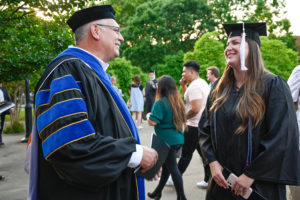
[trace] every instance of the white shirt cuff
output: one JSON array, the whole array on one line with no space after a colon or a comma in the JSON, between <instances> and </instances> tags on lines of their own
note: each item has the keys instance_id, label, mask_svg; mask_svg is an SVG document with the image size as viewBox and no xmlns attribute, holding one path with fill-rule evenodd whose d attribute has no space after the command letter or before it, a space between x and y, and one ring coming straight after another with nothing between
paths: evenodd
<instances>
[{"instance_id":1,"label":"white shirt cuff","mask_svg":"<svg viewBox=\"0 0 300 200\"><path fill-rule=\"evenodd\" d=\"M143 153L143 149L141 145L136 144L136 151L132 153L130 160L127 166L131 168L136 168L140 163L142 159Z\"/></svg>"}]
</instances>

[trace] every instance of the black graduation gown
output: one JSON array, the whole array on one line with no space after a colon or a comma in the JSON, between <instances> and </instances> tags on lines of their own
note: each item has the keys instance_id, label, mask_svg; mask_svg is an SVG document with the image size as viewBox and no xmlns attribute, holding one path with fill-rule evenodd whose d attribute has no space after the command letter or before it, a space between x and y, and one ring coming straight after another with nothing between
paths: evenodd
<instances>
[{"instance_id":1,"label":"black graduation gown","mask_svg":"<svg viewBox=\"0 0 300 200\"><path fill-rule=\"evenodd\" d=\"M82 94L87 107L88 119L95 130L95 134L81 139L66 145L56 151L46 160L45 160L42 150L41 136L39 139L39 159L38 194L38 199L43 200L63 200L67 199L78 200L132 200L137 199L137 184L135 176L132 169L127 166L131 156L132 152L136 151L136 140L132 137L129 129L114 102L103 84L92 70L88 67L79 59L72 59L61 63L44 83L41 90L48 90L53 80L67 75L71 75L81 87ZM51 101L50 106L61 102L65 99L77 98L78 93L74 92L65 93L64 96L56 95L57 97ZM51 135L51 129L56 130L61 126L69 122L64 120L59 123L53 123L47 128ZM39 109L37 117L43 112ZM65 119L72 121L72 116ZM60 58L56 63L62 62Z\"/></svg>"},{"instance_id":2,"label":"black graduation gown","mask_svg":"<svg viewBox=\"0 0 300 200\"><path fill-rule=\"evenodd\" d=\"M266 110L264 117L258 125L252 130L252 160L250 166L244 170L248 149L248 129L242 134L234 134L235 130L240 126L241 120L237 116L235 110L243 90L243 86L237 93L235 87L231 89L229 98L221 108L216 113L216 141L214 132L213 119L213 112L208 112L213 100L209 97L205 111L200 121L199 126L203 151L210 162L217 160L223 166L225 166L239 177L242 173L256 180L251 187L255 189L269 200L279 200L286 199L285 184L300 185L300 160L298 142L299 132L294 107L289 88L285 81L281 78L275 75L267 74L265 82L265 91L263 98L265 102ZM212 180L207 193L207 199L216 199L220 200L239 199L229 191L221 188Z\"/></svg>"},{"instance_id":3,"label":"black graduation gown","mask_svg":"<svg viewBox=\"0 0 300 200\"><path fill-rule=\"evenodd\" d=\"M146 113L151 112L152 107L155 101L155 97L157 88L155 86L155 88L151 85L149 81L148 81L146 85L145 94L146 99L145 103L145 107ZM154 84L157 84L157 80L155 79L153 80Z\"/></svg>"}]
</instances>

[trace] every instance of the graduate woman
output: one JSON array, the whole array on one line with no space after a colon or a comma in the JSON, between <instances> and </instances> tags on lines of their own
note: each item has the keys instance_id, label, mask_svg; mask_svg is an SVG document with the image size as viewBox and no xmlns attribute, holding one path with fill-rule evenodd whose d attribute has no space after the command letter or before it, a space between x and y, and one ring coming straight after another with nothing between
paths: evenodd
<instances>
[{"instance_id":1,"label":"graduate woman","mask_svg":"<svg viewBox=\"0 0 300 200\"><path fill-rule=\"evenodd\" d=\"M176 158L176 154L177 150L181 147L184 142L183 128L184 128L186 119L185 114L185 107L183 101L180 96L180 94L176 86L175 80L169 76L162 76L158 81L158 86L156 96L156 100L152 108L151 113L147 114L147 118L149 125L154 126L155 131L158 137L171 146L167 157L163 167L161 178L157 187L152 193L148 193L148 195L151 199L155 199L157 200L161 198L161 194L170 174L171 174L173 180L177 195L177 200L185 200L186 198L184 194L182 177L177 165Z\"/></svg>"},{"instance_id":2,"label":"graduate woman","mask_svg":"<svg viewBox=\"0 0 300 200\"><path fill-rule=\"evenodd\" d=\"M206 109L199 123L199 128L202 138L202 146L205 154L208 159L212 176L206 197L207 200L223 200L240 199L248 193L250 187L266 199L271 200L286 200L286 185L300 185L300 168L298 140L299 135L294 107L288 85L282 78L271 73L265 69L260 50L260 42L259 35L266 35L266 23L242 23L240 24L223 24L226 32L229 37L225 51L225 55L227 63L223 76L215 86L209 97ZM222 172L225 167L237 176L236 181L230 188Z\"/></svg>"}]
</instances>

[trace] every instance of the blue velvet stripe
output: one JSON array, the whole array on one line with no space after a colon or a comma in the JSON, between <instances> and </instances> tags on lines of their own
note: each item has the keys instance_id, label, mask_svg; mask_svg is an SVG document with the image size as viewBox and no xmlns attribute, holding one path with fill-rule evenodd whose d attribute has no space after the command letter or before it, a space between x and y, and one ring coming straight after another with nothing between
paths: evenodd
<instances>
[{"instance_id":1,"label":"blue velvet stripe","mask_svg":"<svg viewBox=\"0 0 300 200\"><path fill-rule=\"evenodd\" d=\"M94 129L90 123L86 118L85 120L69 125L66 126L54 133L50 136L42 143L43 155L44 155L46 159L53 153L60 148L75 140L77 140L84 137L89 135L95 133Z\"/></svg>"},{"instance_id":2,"label":"blue velvet stripe","mask_svg":"<svg viewBox=\"0 0 300 200\"><path fill-rule=\"evenodd\" d=\"M99 61L96 57L89 53L81 49L72 47L70 47L67 49L55 58L48 66L49 66L56 60L62 57L69 56L71 56L76 57L80 59L90 66L96 73L101 81L103 82L113 99L120 111L127 124L130 129L133 136L140 145L140 141L137 129L129 111L126 104L113 87L112 88L110 77L103 69ZM144 179L138 175L137 179L139 194L139 200L145 200L145 192Z\"/></svg>"},{"instance_id":3,"label":"blue velvet stripe","mask_svg":"<svg viewBox=\"0 0 300 200\"><path fill-rule=\"evenodd\" d=\"M52 106L52 107L42 114L37 118L37 127L38 133L40 133L42 129L52 123L55 119L68 115L80 112L87 112L86 105L83 99L69 99L71 100L64 101Z\"/></svg>"},{"instance_id":4,"label":"blue velvet stripe","mask_svg":"<svg viewBox=\"0 0 300 200\"><path fill-rule=\"evenodd\" d=\"M36 95L36 99L35 97L36 101L35 108L36 109L41 105L48 103L49 100L50 90L41 90L43 91L39 91Z\"/></svg>"},{"instance_id":5,"label":"blue velvet stripe","mask_svg":"<svg viewBox=\"0 0 300 200\"><path fill-rule=\"evenodd\" d=\"M36 96L36 108L40 105L42 105L48 103L49 103L54 94L65 90L72 89L77 88L75 89L80 89L80 88L73 77L70 75L66 75L68 76L61 77L56 79L52 81L50 86L50 91L49 90L46 90L38 92ZM50 95L49 93L51 91Z\"/></svg>"}]
</instances>

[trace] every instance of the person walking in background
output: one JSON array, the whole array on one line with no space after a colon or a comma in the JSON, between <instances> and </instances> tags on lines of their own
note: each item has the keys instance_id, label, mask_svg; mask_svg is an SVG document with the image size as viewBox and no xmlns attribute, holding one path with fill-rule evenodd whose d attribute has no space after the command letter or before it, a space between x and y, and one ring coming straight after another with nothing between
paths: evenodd
<instances>
[{"instance_id":1,"label":"person walking in background","mask_svg":"<svg viewBox=\"0 0 300 200\"><path fill-rule=\"evenodd\" d=\"M133 81L133 82L130 86L129 92L130 96L130 110L132 113L132 117L134 121L135 121L138 129L142 129L143 127L141 126L142 118L142 113L144 110L144 94L145 94L143 85L140 84L140 77L139 75L135 75Z\"/></svg>"},{"instance_id":2,"label":"person walking in background","mask_svg":"<svg viewBox=\"0 0 300 200\"><path fill-rule=\"evenodd\" d=\"M287 82L290 88L293 100L295 106L298 124L299 134L300 132L300 65L296 67L295 67L290 76ZM298 186L290 186L290 196L291 200L299 200L300 198L300 187ZM299 138L299 152L300 150L300 136Z\"/></svg>"},{"instance_id":3,"label":"person walking in background","mask_svg":"<svg viewBox=\"0 0 300 200\"><path fill-rule=\"evenodd\" d=\"M111 82L112 86L122 98L124 95L122 93L122 89L119 89L117 86L117 78L114 76L111 77Z\"/></svg>"},{"instance_id":4,"label":"person walking in background","mask_svg":"<svg viewBox=\"0 0 300 200\"><path fill-rule=\"evenodd\" d=\"M150 126L154 126L155 131L157 136L171 147L166 160L163 165L162 174L158 185L152 193L148 193L148 195L151 199L155 199L157 200L161 198L161 194L170 174L171 174L175 187L177 195L177 200L185 200L186 198L184 193L182 176L178 168L176 161L176 154L177 150L181 147L184 142L183 129L185 126L186 119L185 114L185 108L179 92L177 88L175 80L169 76L162 76L158 81L156 100L150 113L147 114L147 120Z\"/></svg>"},{"instance_id":5,"label":"person walking in background","mask_svg":"<svg viewBox=\"0 0 300 200\"><path fill-rule=\"evenodd\" d=\"M75 34L76 47L70 47L60 54L49 64L36 87L35 96L35 120L26 160L26 170L29 171L30 179L28 194L28 199L33 200L39 199L44 200L61 200L65 199L80 200L84 199L95 200L145 200L144 180L133 172L138 165L143 173L153 167L159 157L154 149L140 145L138 132L127 107L124 101L111 85L110 77L106 72L109 61L119 56L120 45L124 40L114 16L115 12L111 5L100 5L77 11L68 19L67 23Z\"/></svg>"},{"instance_id":6,"label":"person walking in background","mask_svg":"<svg viewBox=\"0 0 300 200\"><path fill-rule=\"evenodd\" d=\"M145 109L146 113L147 113L151 112L152 106L155 100L155 98L157 87L157 80L155 78L155 71L151 70L149 72L149 79L151 79L147 82L145 92Z\"/></svg>"},{"instance_id":7,"label":"person walking in background","mask_svg":"<svg viewBox=\"0 0 300 200\"><path fill-rule=\"evenodd\" d=\"M4 144L2 140L2 133L4 128L5 116L8 114L10 114L14 112L14 109L12 108L8 110L1 113L0 116L0 146L3 146ZM7 88L2 87L2 83L0 83L0 103L6 101L11 101L7 90L5 89Z\"/></svg>"},{"instance_id":8,"label":"person walking in background","mask_svg":"<svg viewBox=\"0 0 300 200\"><path fill-rule=\"evenodd\" d=\"M206 75L207 79L210 83L209 84L210 88L213 88L214 84L218 79L220 74L220 72L218 68L219 67L213 66L211 66L206 69L207 73Z\"/></svg>"},{"instance_id":9,"label":"person walking in background","mask_svg":"<svg viewBox=\"0 0 300 200\"><path fill-rule=\"evenodd\" d=\"M208 160L212 175L212 179L206 194L206 200L225 200L240 199L240 196L246 197L250 192L250 187L266 199L271 200L286 200L286 184L300 185L300 161L297 120L289 87L283 79L267 71L264 66L260 50L260 42L259 35L266 35L266 23L240 23L238 24L223 24L228 37L227 46L224 52L227 63L224 73L209 96L206 108L199 124L199 129L201 133L201 142L203 151ZM237 176L235 183L230 187L222 172L226 168Z\"/></svg>"},{"instance_id":10,"label":"person walking in background","mask_svg":"<svg viewBox=\"0 0 300 200\"><path fill-rule=\"evenodd\" d=\"M184 63L182 77L180 83L182 90L184 94L185 108L186 106L187 129L184 133L184 144L182 148L182 153L178 163L179 169L182 175L187 168L192 158L192 156L196 148L203 162L205 174L204 180L196 184L201 188L205 188L207 187L210 174L209 167L206 162L202 154L202 151L199 144L199 140L198 123L206 104L207 99L210 89L206 81L199 77L200 65L195 61L191 60ZM171 177L168 182L168 185L173 185ZM186 86L190 83L189 87Z\"/></svg>"}]
</instances>

